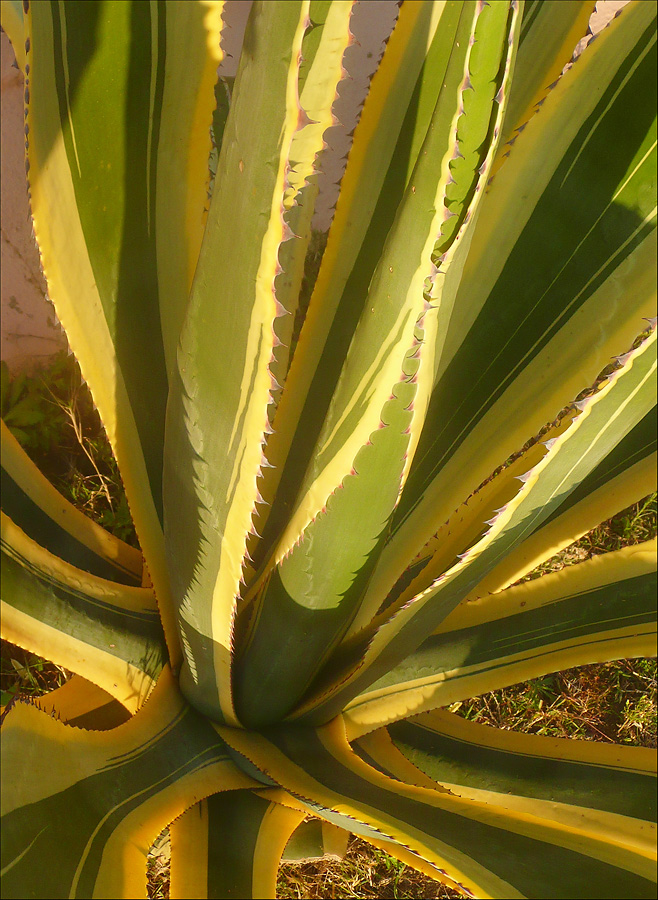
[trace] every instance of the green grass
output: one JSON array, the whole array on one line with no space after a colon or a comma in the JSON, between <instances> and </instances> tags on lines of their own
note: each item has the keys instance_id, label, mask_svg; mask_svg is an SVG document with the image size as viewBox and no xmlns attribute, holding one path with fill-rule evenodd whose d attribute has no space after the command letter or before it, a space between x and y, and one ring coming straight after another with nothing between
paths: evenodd
<instances>
[{"instance_id":1,"label":"green grass","mask_svg":"<svg viewBox=\"0 0 658 900\"><path fill-rule=\"evenodd\" d=\"M573 668L452 705L450 710L479 723L530 734L656 747L656 660L639 658Z\"/></svg>"},{"instance_id":2,"label":"green grass","mask_svg":"<svg viewBox=\"0 0 658 900\"><path fill-rule=\"evenodd\" d=\"M0 706L4 708L18 695L38 697L59 687L70 677L70 672L2 639L0 653Z\"/></svg>"},{"instance_id":3,"label":"green grass","mask_svg":"<svg viewBox=\"0 0 658 900\"><path fill-rule=\"evenodd\" d=\"M74 359L62 353L47 371L11 380L2 364L2 416L26 451L63 495L113 534L138 547L118 469L99 419ZM452 705L449 709L466 718L495 727L545 735L656 747L656 660L639 658L566 670ZM277 893L280 898L358 897L363 898L456 898L462 895L415 871L352 835L345 859L328 858L280 866ZM649 540L657 535L656 494L652 494L604 523L523 578L529 580L600 554ZM18 695L37 697L63 684L71 673L3 640L0 659L0 684L3 706ZM166 829L152 845L147 868L149 897L164 900L169 896L169 841Z\"/></svg>"}]
</instances>

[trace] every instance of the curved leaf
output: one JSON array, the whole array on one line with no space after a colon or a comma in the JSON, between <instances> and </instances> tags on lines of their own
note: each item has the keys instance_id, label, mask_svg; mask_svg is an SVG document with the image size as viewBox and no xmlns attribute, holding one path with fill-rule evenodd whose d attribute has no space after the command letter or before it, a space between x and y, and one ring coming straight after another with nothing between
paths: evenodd
<instances>
[{"instance_id":1,"label":"curved leaf","mask_svg":"<svg viewBox=\"0 0 658 900\"><path fill-rule=\"evenodd\" d=\"M650 337L628 356L625 366L613 373L597 393L583 402L582 410L537 465L522 477L522 485L517 496L499 511L488 532L468 550L459 563L438 578L436 582L398 612L369 639L367 633L344 650L342 676L335 669L318 680L313 697L307 700L304 715L314 707L313 719L328 718L404 658L420 644L495 566L551 515L656 403L655 360L656 334L655 328Z\"/></svg>"},{"instance_id":2,"label":"curved leaf","mask_svg":"<svg viewBox=\"0 0 658 900\"><path fill-rule=\"evenodd\" d=\"M548 896L562 898L584 895L611 898L628 890L639 897L654 896L655 862L644 848L603 834L577 830L572 824L542 817L538 808L532 813L456 796L449 792L405 785L368 765L349 748L340 718L317 730L293 728L273 730L264 736L218 727L225 740L316 814L365 836L397 842L434 866L439 877L443 872L470 895L516 897Z\"/></svg>"},{"instance_id":3,"label":"curved leaf","mask_svg":"<svg viewBox=\"0 0 658 900\"><path fill-rule=\"evenodd\" d=\"M3 768L2 815L2 887L5 898L42 897L103 897L132 898L146 895L146 855L153 838L189 805L218 790L230 790L252 786L253 782L233 765L222 741L184 702L169 672L166 668L148 704L125 724L106 732L86 732L58 722L34 707L19 702L9 713L2 729ZM42 773L39 779L30 777L36 770Z\"/></svg>"},{"instance_id":4,"label":"curved leaf","mask_svg":"<svg viewBox=\"0 0 658 900\"><path fill-rule=\"evenodd\" d=\"M252 791L241 790L213 794L172 823L170 830L172 846L171 881L171 897L175 899L193 896L202 900L233 898L275 898L278 867L285 847L291 835L303 819L304 814L269 800Z\"/></svg>"},{"instance_id":5,"label":"curved leaf","mask_svg":"<svg viewBox=\"0 0 658 900\"><path fill-rule=\"evenodd\" d=\"M351 734L430 709L576 665L655 653L656 635L655 593L656 589L656 541L603 555L529 582L461 604L418 649L348 705L344 713Z\"/></svg>"},{"instance_id":6,"label":"curved leaf","mask_svg":"<svg viewBox=\"0 0 658 900\"><path fill-rule=\"evenodd\" d=\"M118 584L81 571L49 553L31 540L2 513L2 637L81 675L108 692L132 712L141 706L151 690L167 658L163 634L152 590Z\"/></svg>"},{"instance_id":7,"label":"curved leaf","mask_svg":"<svg viewBox=\"0 0 658 900\"><path fill-rule=\"evenodd\" d=\"M162 537L162 462L168 358L174 351L202 233L215 75L220 43L207 39L207 28L217 36L217 4L118 3L61 3L54 1L29 4L26 22L30 51L27 55L25 92L28 177L32 213L48 289L95 400L120 468L136 528L158 596L172 661L177 662L181 649L173 617Z\"/></svg>"},{"instance_id":8,"label":"curved leaf","mask_svg":"<svg viewBox=\"0 0 658 900\"><path fill-rule=\"evenodd\" d=\"M423 434L394 522L393 537L381 557L368 590L382 601L406 564L468 494L593 381L614 355L625 351L643 326L642 317L655 316L655 166L656 140L654 107L645 103L654 90L655 7L631 3L563 77L514 145L509 165L503 166L490 185L475 231L451 321ZM603 173L599 160L605 151L608 162Z\"/></svg>"}]
</instances>

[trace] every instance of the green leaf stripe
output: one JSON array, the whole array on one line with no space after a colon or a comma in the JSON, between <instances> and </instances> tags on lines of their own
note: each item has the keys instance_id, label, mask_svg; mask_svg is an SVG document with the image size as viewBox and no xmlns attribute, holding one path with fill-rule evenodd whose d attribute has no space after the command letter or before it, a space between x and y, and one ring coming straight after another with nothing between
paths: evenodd
<instances>
[{"instance_id":1,"label":"green leaf stripe","mask_svg":"<svg viewBox=\"0 0 658 900\"><path fill-rule=\"evenodd\" d=\"M642 187L655 167L655 122L646 121L645 92L655 92L655 30L652 23L645 31L634 54L626 58L590 116L583 123L564 161L555 171L511 253L463 348L456 356L433 396L421 444L395 522L399 526L448 456L454 453L473 427L551 339L655 227L655 212L650 192ZM618 154L603 178L598 162L613 133ZM474 382L472 365L475 358L488 361ZM576 216L573 197L583 192ZM519 290L519 275L523 273L524 287ZM556 262L550 267L546 253Z\"/></svg>"},{"instance_id":2,"label":"green leaf stripe","mask_svg":"<svg viewBox=\"0 0 658 900\"><path fill-rule=\"evenodd\" d=\"M525 897L547 896L565 898L589 892L593 896L610 898L626 890L645 898L653 895L652 868L632 847L613 847L604 840L587 835L578 837L551 821L494 806L487 807L436 791L401 784L368 767L348 746L339 720L314 732L304 729L276 729L261 738L220 728L221 734L291 793L323 816L368 837L374 828L376 837L397 839L407 848L433 864L473 894Z\"/></svg>"},{"instance_id":3,"label":"green leaf stripe","mask_svg":"<svg viewBox=\"0 0 658 900\"><path fill-rule=\"evenodd\" d=\"M54 72L59 108L59 130L66 148L78 212L106 320L125 382L144 454L152 496L161 519L162 515L162 457L167 381L160 326L156 248L149 229L155 218L157 158L164 84L164 55L145 61L140 55L140 46L162 46L166 29L166 2L97 5L97 16L90 16L79 6L51 0L52 38L55 47ZM103 123L87 107L95 95L94 82L115 83L125 76L126 107L115 114L129 116L129 129L107 112ZM91 54L97 48L100 25L109 30L132 34L131 39L106 46L103 53ZM92 140L81 138L88 133L85 115L94 123ZM125 183L120 192L116 190L117 172L122 172ZM122 223L119 241L114 233L118 223ZM92 179L97 191L88 191L88 181ZM116 139L125 132L125 141ZM47 158L46 147L40 152Z\"/></svg>"},{"instance_id":4,"label":"green leaf stripe","mask_svg":"<svg viewBox=\"0 0 658 900\"><path fill-rule=\"evenodd\" d=\"M347 706L346 713L350 720L365 725L400 718L419 708L431 709L566 667L574 649L582 661L598 662L627 654L633 643L637 653L651 653L656 640L655 609L656 578L654 558L652 571L629 578L617 578L614 573L600 586L588 589L580 586L596 576L598 567L582 564L574 568L575 579L544 576L542 588L543 605L509 615L508 611L537 602L530 587L511 588L490 600L500 618L492 618L492 612L483 621L471 626L449 628L449 617L445 629L424 641L418 649ZM461 612L458 621L468 620L469 606ZM549 598L556 590L561 594L557 601ZM477 616L478 604L473 603L473 614ZM570 591L570 581L577 582Z\"/></svg>"},{"instance_id":5,"label":"green leaf stripe","mask_svg":"<svg viewBox=\"0 0 658 900\"><path fill-rule=\"evenodd\" d=\"M152 702L128 722L108 732L90 733L61 724L28 705L19 704L2 730L3 760L12 772L23 771L25 746L21 739L26 727L32 735L29 753L30 765L42 772L42 777L26 786L21 778L5 780L3 803L2 888L6 896L61 896L61 884L68 884L68 897L115 896L138 896L131 891L143 890L146 846L143 832L156 832L184 810L180 806L227 787L247 787L252 782L233 768L223 743L204 720L183 703L169 674L156 688L157 710Z\"/></svg>"},{"instance_id":6,"label":"green leaf stripe","mask_svg":"<svg viewBox=\"0 0 658 900\"><path fill-rule=\"evenodd\" d=\"M656 452L657 443L658 407L654 406L640 422L634 427L590 474L580 483L563 503L543 522L541 527L544 527L589 497L596 491L633 466L649 457Z\"/></svg>"},{"instance_id":7,"label":"green leaf stripe","mask_svg":"<svg viewBox=\"0 0 658 900\"><path fill-rule=\"evenodd\" d=\"M269 798L247 790L234 790L214 794L187 812L170 827L174 865L172 873L171 896L175 899L190 896L213 899L275 896L279 863L288 840L304 817L302 813L272 802Z\"/></svg>"},{"instance_id":8,"label":"green leaf stripe","mask_svg":"<svg viewBox=\"0 0 658 900\"><path fill-rule=\"evenodd\" d=\"M522 478L523 484L516 498L505 505L494 520L488 533L470 548L457 565L442 575L435 584L406 605L376 632L369 646L367 636L345 652L345 658L353 660L349 689L346 681L328 708L337 712L353 697L356 684L372 683L371 673L377 670L377 677L382 676L418 646L495 565L537 528L576 486L648 412L656 403L655 368L655 329L649 338L629 355L625 366L613 374L597 394L587 400L581 413L558 439L541 461ZM318 704L324 679L320 674L315 698L305 709ZM334 671L325 673L324 686L330 679L335 685L341 677ZM319 708L328 711L323 703Z\"/></svg>"},{"instance_id":9,"label":"green leaf stripe","mask_svg":"<svg viewBox=\"0 0 658 900\"><path fill-rule=\"evenodd\" d=\"M436 781L453 785L511 794L605 811L651 822L656 822L655 771L642 771L647 754L641 750L638 755L632 747L614 747L614 753L630 768L623 768L594 758L590 760L569 759L569 741L535 736L534 742L515 741L509 748L494 747L487 741L492 729L483 726L450 728L443 725L449 713L442 712L434 717L426 714L388 726L388 731L397 747L418 767Z\"/></svg>"}]
</instances>

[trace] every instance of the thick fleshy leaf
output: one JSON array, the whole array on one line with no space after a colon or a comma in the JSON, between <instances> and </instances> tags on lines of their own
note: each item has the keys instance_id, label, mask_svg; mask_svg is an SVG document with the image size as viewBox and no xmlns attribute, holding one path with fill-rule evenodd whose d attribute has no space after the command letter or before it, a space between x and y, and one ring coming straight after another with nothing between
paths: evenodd
<instances>
[{"instance_id":1,"label":"thick fleshy leaf","mask_svg":"<svg viewBox=\"0 0 658 900\"><path fill-rule=\"evenodd\" d=\"M555 442L541 461L521 478L522 485L517 496L500 510L487 533L469 549L458 563L438 578L435 583L397 612L370 638L366 631L362 637L356 636L352 648L345 644L342 674L335 668L324 676L324 692L329 681L334 698L319 705L323 690L321 677L315 689L316 694L306 702L306 712L315 706L314 720L327 719L413 651L498 563L551 515L656 403L655 360L656 330L629 356L624 366L611 375L598 392L583 402L582 409L571 425Z\"/></svg>"},{"instance_id":2,"label":"thick fleshy leaf","mask_svg":"<svg viewBox=\"0 0 658 900\"><path fill-rule=\"evenodd\" d=\"M481 595L503 589L513 583L597 526L656 490L656 407L654 407L585 479L546 521L514 551L501 561L475 590L474 594Z\"/></svg>"},{"instance_id":3,"label":"thick fleshy leaf","mask_svg":"<svg viewBox=\"0 0 658 900\"><path fill-rule=\"evenodd\" d=\"M391 726L388 731L398 749L435 782L461 796L530 811L535 800L537 813L565 821L570 817L583 829L614 833L616 826L626 839L633 839L649 848L655 832L656 812L655 780L657 759L650 749L522 734L471 723L445 710L422 714ZM359 744L383 766L396 766L394 754L376 750L373 742L365 738ZM583 814L590 810L587 823Z\"/></svg>"},{"instance_id":4,"label":"thick fleshy leaf","mask_svg":"<svg viewBox=\"0 0 658 900\"><path fill-rule=\"evenodd\" d=\"M563 570L479 599L462 603L418 649L348 705L344 713L349 730L367 730L410 715L573 666L632 656L656 654L656 541L601 555Z\"/></svg>"},{"instance_id":5,"label":"thick fleshy leaf","mask_svg":"<svg viewBox=\"0 0 658 900\"><path fill-rule=\"evenodd\" d=\"M608 841L633 846L649 859L655 852L656 795L655 790L656 762L654 753L649 749L519 734L472 723L445 711L424 714L367 735L355 743L355 749L362 759L382 772L405 782L450 792L457 796L554 821Z\"/></svg>"},{"instance_id":6,"label":"thick fleshy leaf","mask_svg":"<svg viewBox=\"0 0 658 900\"><path fill-rule=\"evenodd\" d=\"M346 855L349 836L349 832L328 822L315 819L311 819L300 824L290 838L283 852L282 862L288 862L318 859L328 856L341 859Z\"/></svg>"},{"instance_id":7,"label":"thick fleshy leaf","mask_svg":"<svg viewBox=\"0 0 658 900\"><path fill-rule=\"evenodd\" d=\"M128 720L131 714L126 707L101 688L79 675L74 675L60 687L39 698L38 705L42 710L66 724L89 730L106 730L114 728Z\"/></svg>"},{"instance_id":8,"label":"thick fleshy leaf","mask_svg":"<svg viewBox=\"0 0 658 900\"><path fill-rule=\"evenodd\" d=\"M31 208L49 293L94 397L119 464L139 538L157 592L172 660L177 661L180 652L169 594L162 537L162 460L168 365L175 348L203 228L215 72L219 52L218 3L154 3L70 3L46 2L27 4L26 30L29 43L25 73L27 158Z\"/></svg>"},{"instance_id":9,"label":"thick fleshy leaf","mask_svg":"<svg viewBox=\"0 0 658 900\"><path fill-rule=\"evenodd\" d=\"M253 559L257 571L273 567L270 558L286 526L321 428L355 327L365 303L368 286L380 256L383 241L392 222L426 133L461 17L473 14L474 4L430 2L404 4L368 92L341 183L341 196L287 381L267 445L268 468L263 486L263 498L273 503Z\"/></svg>"},{"instance_id":10,"label":"thick fleshy leaf","mask_svg":"<svg viewBox=\"0 0 658 900\"><path fill-rule=\"evenodd\" d=\"M316 11L312 2L309 11L312 25L302 44L303 78L301 65L299 76L300 106L308 120L304 127L296 131L292 138L286 194L284 219L293 236L282 244L279 253L281 272L276 281L277 298L289 314L278 317L275 328L279 343L274 349L270 369L278 384L284 385L292 357L294 328L298 313L305 260L311 237L311 226L318 190L318 174L321 170L323 152L326 147L323 134L334 124L333 104L338 95L338 86L346 75L343 65L344 52L353 41L350 24L355 0L338 0L329 4L323 0ZM258 508L260 514L255 523L258 533L262 533L269 504ZM281 392L275 388L269 416L273 420Z\"/></svg>"},{"instance_id":11,"label":"thick fleshy leaf","mask_svg":"<svg viewBox=\"0 0 658 900\"><path fill-rule=\"evenodd\" d=\"M361 605L357 616L345 638L345 643L365 628L373 629L380 626L395 612L432 584L437 578L458 562L460 556L485 534L489 525L501 508L514 498L518 492L518 478L544 458L547 449L543 443L535 443L510 464L506 466L465 501L437 531L412 561L382 604L378 604L378 598L370 591ZM567 414L549 430L547 437L554 439L570 426L573 415Z\"/></svg>"},{"instance_id":12,"label":"thick fleshy leaf","mask_svg":"<svg viewBox=\"0 0 658 900\"><path fill-rule=\"evenodd\" d=\"M435 867L438 879L444 873L472 896L528 897L547 896L558 898L585 896L612 898L625 891L639 897L652 897L655 890L655 858L645 844L607 833L602 829L578 830L573 823L542 816L539 803L533 812L462 797L445 790L410 786L384 774L364 762L348 745L342 721L337 719L317 731L301 728L277 729L262 735L218 727L225 740L312 811L365 837L393 840Z\"/></svg>"},{"instance_id":13,"label":"thick fleshy leaf","mask_svg":"<svg viewBox=\"0 0 658 900\"><path fill-rule=\"evenodd\" d=\"M106 732L88 732L60 723L33 706L19 702L8 714L2 729L3 766L2 771L2 891L6 898L43 897L84 897L125 898L146 897L146 853L157 834L190 805L217 791L250 787L254 782L234 766L222 740L182 699L169 670L165 669L149 703L125 724Z\"/></svg>"},{"instance_id":14,"label":"thick fleshy leaf","mask_svg":"<svg viewBox=\"0 0 658 900\"><path fill-rule=\"evenodd\" d=\"M502 115L502 100L511 69L518 18L516 5L481 6L461 19L456 38L457 51L451 58L425 140L368 292L366 309L357 327L297 505L281 544L286 547L296 533L297 545L287 550L278 567L255 600L254 624L237 667L235 686L240 721L252 728L280 719L303 694L328 653L351 622L401 490L420 435L442 339L441 321L447 322L457 279L450 279L453 268L459 270L469 239L469 219L474 216L493 156ZM308 667L290 651L304 637ZM283 621L286 645L278 627ZM348 527L353 537L343 539Z\"/></svg>"},{"instance_id":15,"label":"thick fleshy leaf","mask_svg":"<svg viewBox=\"0 0 658 900\"><path fill-rule=\"evenodd\" d=\"M355 0L314 0L310 5L310 27L304 36L298 82L302 120L307 124L295 132L292 139L283 214L288 238L280 247L278 257L281 271L276 280L277 299L288 314L278 316L275 323L276 338L270 369L273 380L268 415L270 427L276 414L298 339L300 323L306 311L300 307L302 300L302 284L306 269L305 265L312 237L311 226L327 144L324 138L328 128L335 124L334 101L339 97L339 87L347 75L343 65L345 50L354 42L350 27ZM244 572L245 581L251 580L256 559L263 557L262 545L279 476L279 463L274 464L268 435L263 446L263 456L268 462L262 466L258 483L259 502L254 506L251 532L248 536Z\"/></svg>"},{"instance_id":16,"label":"thick fleshy leaf","mask_svg":"<svg viewBox=\"0 0 658 900\"><path fill-rule=\"evenodd\" d=\"M167 658L165 643L152 589L124 585L103 579L78 569L54 556L30 539L2 513L2 637L7 640L81 675L108 692L132 712L141 706L151 690Z\"/></svg>"},{"instance_id":17,"label":"thick fleshy leaf","mask_svg":"<svg viewBox=\"0 0 658 900\"><path fill-rule=\"evenodd\" d=\"M558 509L513 551L500 562L461 602L466 605L473 599L501 590L519 579L595 527L656 489L656 406L622 440L563 502ZM564 417L527 451L500 472L464 503L431 539L401 578L374 619L374 609L363 603L352 629L352 635L365 626L377 627L385 622L394 612L420 593L458 561L458 557L484 535L491 520L518 493L518 478L539 462L557 437L569 426L577 408Z\"/></svg>"},{"instance_id":18,"label":"thick fleshy leaf","mask_svg":"<svg viewBox=\"0 0 658 900\"><path fill-rule=\"evenodd\" d=\"M515 68L515 73L502 136L499 158L494 165L494 170L509 148L505 146L524 125L541 105L548 92L560 76L565 66L571 59L577 44L587 33L589 20L595 9L594 0L572 0L568 4L558 0L525 0L519 47Z\"/></svg>"},{"instance_id":19,"label":"thick fleshy leaf","mask_svg":"<svg viewBox=\"0 0 658 900\"><path fill-rule=\"evenodd\" d=\"M176 355L190 291L202 242L207 216L209 179L208 162L211 150L210 123L217 123L212 111L216 100L213 91L217 78L217 67L224 57L220 41L225 0L195 0L187 3L151 3L152 29L158 31L157 61L159 82L156 95L151 98L154 112L160 119L155 167L155 204L153 212L157 266L158 296L164 355L170 382L176 364ZM215 141L222 138L215 130Z\"/></svg>"},{"instance_id":20,"label":"thick fleshy leaf","mask_svg":"<svg viewBox=\"0 0 658 900\"><path fill-rule=\"evenodd\" d=\"M170 826L172 848L171 877L171 895L173 899L194 897L200 900L223 900L229 898L275 898L278 867L287 842L304 817L303 813L270 801L252 791L241 790L212 795L186 812Z\"/></svg>"},{"instance_id":21,"label":"thick fleshy leaf","mask_svg":"<svg viewBox=\"0 0 658 900\"><path fill-rule=\"evenodd\" d=\"M172 583L184 648L183 689L191 702L213 718L236 723L231 692L230 658L234 616L253 511L259 496L257 485L273 384L269 367L276 342L275 320L285 312L279 303L276 288L279 249L287 236L283 217L287 170L293 134L302 126L297 91L300 51L308 13L308 0L296 0L281 6L257 1L252 8L222 145L205 235L190 298L168 410L165 471L165 528ZM226 337L218 354L218 335Z\"/></svg>"},{"instance_id":22,"label":"thick fleshy leaf","mask_svg":"<svg viewBox=\"0 0 658 900\"><path fill-rule=\"evenodd\" d=\"M513 146L509 164L502 167L491 183L475 231L439 368L438 377L421 440L395 519L392 538L383 553L368 590L382 601L408 563L465 498L499 466L594 381L613 355L625 352L643 326L642 318L655 316L655 105L645 102L655 89L655 6L630 3L559 82Z\"/></svg>"}]
</instances>

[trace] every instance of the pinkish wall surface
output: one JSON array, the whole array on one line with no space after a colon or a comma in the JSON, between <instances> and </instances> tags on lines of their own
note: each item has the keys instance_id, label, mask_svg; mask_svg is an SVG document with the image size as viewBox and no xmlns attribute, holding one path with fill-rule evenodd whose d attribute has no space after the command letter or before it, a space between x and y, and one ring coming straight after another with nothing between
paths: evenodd
<instances>
[{"instance_id":1,"label":"pinkish wall surface","mask_svg":"<svg viewBox=\"0 0 658 900\"><path fill-rule=\"evenodd\" d=\"M24 174L23 108L23 81L21 72L13 66L14 55L6 35L1 33L1 116L2 132L1 155L1 254L1 300L2 316L1 355L12 371L30 370L44 363L66 344L64 335L56 324L52 305L45 299L46 287L40 269L38 253L32 236ZM357 43L347 50L345 64L351 78L341 84L335 107L336 117L342 124L329 130L326 137L332 153L326 159L314 225L321 230L328 227L338 192L338 183L350 144L349 133L353 127L372 73L376 67L384 41L389 34L397 13L396 0L361 0L356 6L352 22ZM229 0L228 29L224 43L227 57L220 70L228 75L235 73L245 26L251 4L250 0ZM628 0L600 0L590 24L596 34ZM581 51L589 39L584 39L578 47Z\"/></svg>"},{"instance_id":2,"label":"pinkish wall surface","mask_svg":"<svg viewBox=\"0 0 658 900\"><path fill-rule=\"evenodd\" d=\"M1 115L2 119L0 164L1 212L1 250L0 273L2 317L1 355L12 371L30 369L44 362L65 345L65 339L55 323L52 307L45 299L46 287L40 268L38 252L32 234L25 181L23 125L23 75L13 65L14 55L6 35L1 33Z\"/></svg>"}]
</instances>

